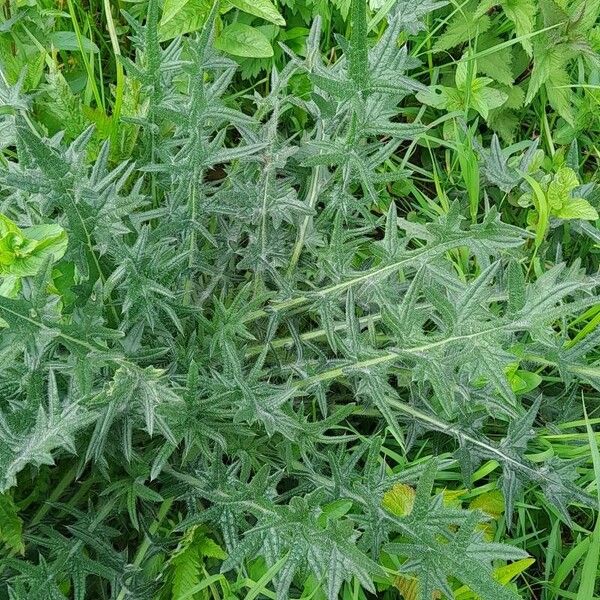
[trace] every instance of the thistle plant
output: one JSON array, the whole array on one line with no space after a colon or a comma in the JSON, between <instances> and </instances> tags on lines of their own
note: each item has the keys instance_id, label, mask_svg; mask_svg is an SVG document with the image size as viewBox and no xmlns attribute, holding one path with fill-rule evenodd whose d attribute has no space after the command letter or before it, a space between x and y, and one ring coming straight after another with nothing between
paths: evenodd
<instances>
[{"instance_id":1,"label":"thistle plant","mask_svg":"<svg viewBox=\"0 0 600 600\"><path fill-rule=\"evenodd\" d=\"M367 38L366 2L352 0L350 39L338 39L343 52L333 63L322 60L319 18L313 22L304 57L286 48L287 65L271 72L268 89L235 102L227 95L237 65L213 48L216 4L199 34L160 43L158 0L150 0L143 21L128 15L137 60L123 59L127 76L137 80L148 105L144 115L127 119L140 130L131 162L112 162L108 141L90 163L90 129L70 143L43 134L29 118L27 98L4 93L3 125L12 133L15 151L0 170L0 275L12 293L0 295L0 387L0 538L11 550L2 563L1 597L18 599L101 598L203 598L212 593L234 598L244 593L239 583L263 566L262 590L280 599L312 594L333 600L352 589L362 597L411 584L415 599L452 598L458 584L485 600L512 600L521 596L494 576L497 565L529 557L515 542L502 543L485 535L490 516L478 509L448 503L436 482L437 473L457 461L466 489L480 465L494 460L500 470L506 522L514 523L516 506L529 491L542 495L566 523L594 500L578 483L576 463L556 456L532 457L529 448L548 394L537 373L560 373L563 394L577 394L581 385L600 389L594 361L598 332L575 346L566 342L561 325L598 303L598 279L576 264L557 263L535 277L524 264L536 234L502 221L496 207L485 205L471 217L469 199L459 198L433 219L415 220L394 200L382 207L383 191L412 173L389 160L426 135L431 124L410 118L405 104L426 87L411 75L419 63L397 41L401 33L419 31L427 12L441 3L398 2L388 15L389 25L372 48ZM306 115L306 130L295 135L288 124L294 110ZM303 80L311 91L301 96L291 94L291 81ZM392 467L386 444L406 459ZM414 452L423 444L433 449L427 461ZM389 503L393 488L406 500Z\"/></svg>"}]
</instances>

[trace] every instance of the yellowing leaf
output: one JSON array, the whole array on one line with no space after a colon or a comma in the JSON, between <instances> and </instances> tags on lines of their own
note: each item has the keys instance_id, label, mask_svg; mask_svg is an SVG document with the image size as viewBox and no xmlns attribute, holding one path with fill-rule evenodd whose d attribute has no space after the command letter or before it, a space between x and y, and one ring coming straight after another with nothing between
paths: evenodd
<instances>
[{"instance_id":1,"label":"yellowing leaf","mask_svg":"<svg viewBox=\"0 0 600 600\"><path fill-rule=\"evenodd\" d=\"M414 488L406 484L399 483L394 485L394 486L384 494L382 505L390 512L398 516L407 516L412 512L414 505L416 493Z\"/></svg>"},{"instance_id":2,"label":"yellowing leaf","mask_svg":"<svg viewBox=\"0 0 600 600\"><path fill-rule=\"evenodd\" d=\"M461 499L465 494L467 490L461 489L456 490L443 490L442 495L444 506L451 507L461 507Z\"/></svg>"},{"instance_id":3,"label":"yellowing leaf","mask_svg":"<svg viewBox=\"0 0 600 600\"><path fill-rule=\"evenodd\" d=\"M505 510L504 499L502 493L498 490L494 490L481 494L474 498L469 504L469 508L473 510L480 510L489 515L495 519L499 519Z\"/></svg>"},{"instance_id":4,"label":"yellowing leaf","mask_svg":"<svg viewBox=\"0 0 600 600\"><path fill-rule=\"evenodd\" d=\"M535 563L535 559L531 558L524 558L511 563L495 568L493 572L494 579L503 585L507 585L533 564ZM467 587L467 586L463 586L454 592L454 600L479 600L479 596L473 592Z\"/></svg>"},{"instance_id":5,"label":"yellowing leaf","mask_svg":"<svg viewBox=\"0 0 600 600\"><path fill-rule=\"evenodd\" d=\"M394 579L394 585L400 592L402 594L403 600L418 600L419 596L418 579L407 575L397 575ZM431 595L431 600L438 600L442 597L440 592L436 591Z\"/></svg>"},{"instance_id":6,"label":"yellowing leaf","mask_svg":"<svg viewBox=\"0 0 600 600\"><path fill-rule=\"evenodd\" d=\"M509 583L528 568L535 563L535 558L524 558L503 566L497 567L494 571L494 577L500 584L506 585Z\"/></svg>"}]
</instances>

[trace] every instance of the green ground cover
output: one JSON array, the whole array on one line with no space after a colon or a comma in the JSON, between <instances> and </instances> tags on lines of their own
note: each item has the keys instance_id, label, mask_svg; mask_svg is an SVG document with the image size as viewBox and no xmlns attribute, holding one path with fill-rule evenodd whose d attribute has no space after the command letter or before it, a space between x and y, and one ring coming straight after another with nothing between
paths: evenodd
<instances>
[{"instance_id":1,"label":"green ground cover","mask_svg":"<svg viewBox=\"0 0 600 600\"><path fill-rule=\"evenodd\" d=\"M116 0L6 0L0 14L0 600L280 600L394 600L593 600L600 597L600 331L599 264L600 0Z\"/></svg>"}]
</instances>

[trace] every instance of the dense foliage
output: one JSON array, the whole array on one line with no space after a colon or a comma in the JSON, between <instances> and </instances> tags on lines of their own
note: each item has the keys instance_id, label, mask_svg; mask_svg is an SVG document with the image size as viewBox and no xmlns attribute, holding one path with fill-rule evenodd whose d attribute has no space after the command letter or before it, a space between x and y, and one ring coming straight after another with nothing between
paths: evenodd
<instances>
[{"instance_id":1,"label":"dense foliage","mask_svg":"<svg viewBox=\"0 0 600 600\"><path fill-rule=\"evenodd\" d=\"M458 5L430 0L253 1L147 0L120 12L89 4L106 28L85 20L86 7L67 0L67 13L34 3L8 3L0 35L0 149L0 598L19 600L94 599L369 598L494 600L598 597L600 455L597 445L600 328L597 167L599 1L468 1Z\"/></svg>"}]
</instances>

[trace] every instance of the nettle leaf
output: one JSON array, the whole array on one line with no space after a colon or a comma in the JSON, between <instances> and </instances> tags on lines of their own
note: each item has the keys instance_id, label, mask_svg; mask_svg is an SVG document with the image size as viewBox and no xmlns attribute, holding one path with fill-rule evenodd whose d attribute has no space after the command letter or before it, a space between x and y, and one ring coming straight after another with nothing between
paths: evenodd
<instances>
[{"instance_id":1,"label":"nettle leaf","mask_svg":"<svg viewBox=\"0 0 600 600\"><path fill-rule=\"evenodd\" d=\"M439 52L450 49L478 36L486 32L491 26L491 19L486 15L476 11L478 0L470 0L467 4L450 19L446 28L436 41L433 47L434 52Z\"/></svg>"},{"instance_id":2,"label":"nettle leaf","mask_svg":"<svg viewBox=\"0 0 600 600\"><path fill-rule=\"evenodd\" d=\"M584 198L576 198L572 197L573 191L581 185L575 172L570 167L562 167L557 172L548 185L547 194L547 198L553 214L559 218L564 219L574 219L595 220L599 219L597 210Z\"/></svg>"},{"instance_id":3,"label":"nettle leaf","mask_svg":"<svg viewBox=\"0 0 600 600\"><path fill-rule=\"evenodd\" d=\"M512 65L513 59L513 53L511 48L501 48L486 56L480 56L477 60L477 69L488 77L500 83L508 86L512 86L514 79L513 69ZM500 39L494 36L489 36L485 35L479 42L478 47L484 50L493 48L501 43Z\"/></svg>"},{"instance_id":4,"label":"nettle leaf","mask_svg":"<svg viewBox=\"0 0 600 600\"><path fill-rule=\"evenodd\" d=\"M472 66L471 78L468 77L469 66L468 61L464 60L458 64L455 75L456 83L456 88L439 85L430 86L427 91L422 91L417 94L417 99L424 103L433 107L450 111L464 111L469 107L474 108L484 119L488 118L490 110L496 109L504 104L508 98L508 94L490 86L494 79L487 77L475 77L476 67Z\"/></svg>"},{"instance_id":5,"label":"nettle leaf","mask_svg":"<svg viewBox=\"0 0 600 600\"><path fill-rule=\"evenodd\" d=\"M534 30L535 18L538 8L536 4L533 0L526 0L522 1L514 0L503 0L501 4L505 13L514 23L517 36L525 36L529 34ZM523 47L531 54L532 49L530 41L526 39L522 41Z\"/></svg>"}]
</instances>

